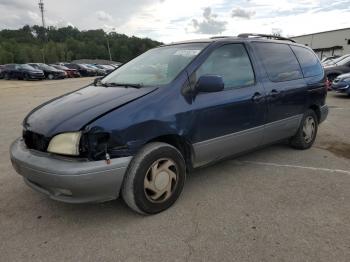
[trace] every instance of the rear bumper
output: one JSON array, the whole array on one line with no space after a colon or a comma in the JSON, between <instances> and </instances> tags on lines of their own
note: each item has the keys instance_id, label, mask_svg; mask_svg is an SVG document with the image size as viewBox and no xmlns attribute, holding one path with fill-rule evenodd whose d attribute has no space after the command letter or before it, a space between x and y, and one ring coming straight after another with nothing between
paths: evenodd
<instances>
[{"instance_id":1,"label":"rear bumper","mask_svg":"<svg viewBox=\"0 0 350 262\"><path fill-rule=\"evenodd\" d=\"M27 149L22 139L18 139L10 147L11 162L16 171L23 177L26 184L35 190L47 195L52 199L64 202L73 203L102 202L118 198L120 190L126 170L131 159L131 157L112 159L110 165L107 165L105 161L77 161L69 159L58 158L50 154L35 151Z\"/></svg>"},{"instance_id":2,"label":"rear bumper","mask_svg":"<svg viewBox=\"0 0 350 262\"><path fill-rule=\"evenodd\" d=\"M321 123L325 120L326 120L327 117L329 112L329 109L327 105L324 105L320 107L320 119L319 123Z\"/></svg>"}]
</instances>

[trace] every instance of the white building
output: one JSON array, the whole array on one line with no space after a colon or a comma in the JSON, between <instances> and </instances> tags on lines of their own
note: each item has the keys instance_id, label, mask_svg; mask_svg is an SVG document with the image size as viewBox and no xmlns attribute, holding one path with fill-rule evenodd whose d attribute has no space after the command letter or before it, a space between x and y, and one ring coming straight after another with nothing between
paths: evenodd
<instances>
[{"instance_id":1,"label":"white building","mask_svg":"<svg viewBox=\"0 0 350 262\"><path fill-rule=\"evenodd\" d=\"M346 54L350 54L350 28L341 29L316 33L292 37L291 38L297 42L308 46L312 48L320 58L327 57L335 55L339 55L340 56Z\"/></svg>"}]
</instances>

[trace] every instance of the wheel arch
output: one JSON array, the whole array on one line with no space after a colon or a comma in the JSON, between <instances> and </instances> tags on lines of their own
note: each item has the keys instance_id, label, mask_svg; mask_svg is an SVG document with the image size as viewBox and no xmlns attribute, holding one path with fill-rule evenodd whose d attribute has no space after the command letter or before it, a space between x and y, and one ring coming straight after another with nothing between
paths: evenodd
<instances>
[{"instance_id":1,"label":"wheel arch","mask_svg":"<svg viewBox=\"0 0 350 262\"><path fill-rule=\"evenodd\" d=\"M161 142L169 144L173 146L179 150L183 156L185 161L187 170L191 170L193 167L192 160L193 152L193 148L191 143L185 138L179 135L174 134L171 134L167 135L162 135L154 138L148 141L146 144L152 142Z\"/></svg>"},{"instance_id":2,"label":"wheel arch","mask_svg":"<svg viewBox=\"0 0 350 262\"><path fill-rule=\"evenodd\" d=\"M319 106L315 104L312 105L308 108L312 110L316 113L314 114L316 114L318 123L320 122L321 117L321 113L320 106Z\"/></svg>"}]
</instances>

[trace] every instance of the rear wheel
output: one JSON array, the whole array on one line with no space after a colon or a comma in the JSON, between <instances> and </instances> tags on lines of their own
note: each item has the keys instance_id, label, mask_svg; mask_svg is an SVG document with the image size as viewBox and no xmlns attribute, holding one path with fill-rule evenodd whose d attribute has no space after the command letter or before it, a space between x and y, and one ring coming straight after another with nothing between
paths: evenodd
<instances>
[{"instance_id":1,"label":"rear wheel","mask_svg":"<svg viewBox=\"0 0 350 262\"><path fill-rule=\"evenodd\" d=\"M308 110L307 111L304 115L297 133L294 137L291 138L290 142L291 146L297 149L306 149L310 148L313 144L315 140L317 134L318 128L318 120L316 114L312 109Z\"/></svg>"},{"instance_id":2,"label":"rear wheel","mask_svg":"<svg viewBox=\"0 0 350 262\"><path fill-rule=\"evenodd\" d=\"M146 145L133 159L130 164L122 188L122 196L127 205L136 212L143 214L153 214L158 213L170 207L177 199L182 191L186 177L186 171L185 162L181 153L174 147L165 143L155 142Z\"/></svg>"}]
</instances>

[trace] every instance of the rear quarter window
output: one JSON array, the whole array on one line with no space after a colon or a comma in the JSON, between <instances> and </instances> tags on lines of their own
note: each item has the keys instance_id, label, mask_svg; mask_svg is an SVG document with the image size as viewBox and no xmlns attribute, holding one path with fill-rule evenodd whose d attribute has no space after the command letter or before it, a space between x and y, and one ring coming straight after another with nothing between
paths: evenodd
<instances>
[{"instance_id":1,"label":"rear quarter window","mask_svg":"<svg viewBox=\"0 0 350 262\"><path fill-rule=\"evenodd\" d=\"M303 78L301 71L300 66L294 54L289 45L285 44L274 43L254 42L253 45L258 54L259 60L260 58L262 62L270 80L273 82L281 82L294 80Z\"/></svg>"},{"instance_id":2,"label":"rear quarter window","mask_svg":"<svg viewBox=\"0 0 350 262\"><path fill-rule=\"evenodd\" d=\"M323 69L318 59L314 53L310 50L306 48L297 46L291 46L291 47L297 58L301 66L303 74L305 78L310 77L321 75L323 74Z\"/></svg>"}]
</instances>

